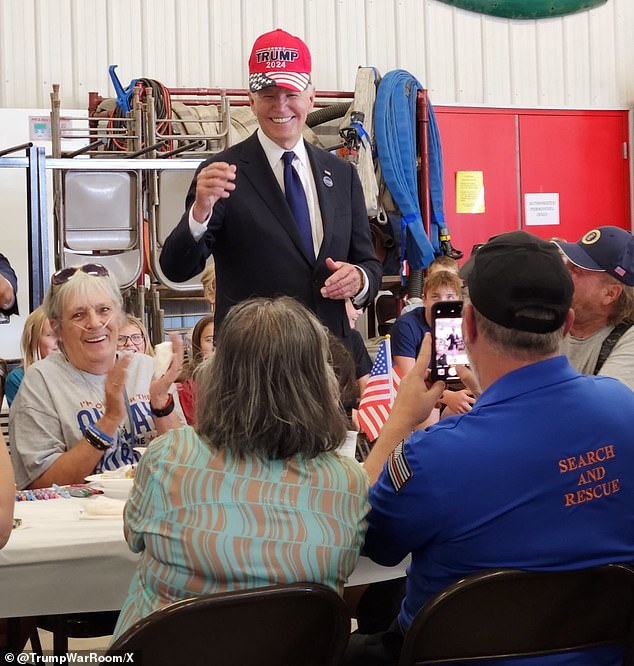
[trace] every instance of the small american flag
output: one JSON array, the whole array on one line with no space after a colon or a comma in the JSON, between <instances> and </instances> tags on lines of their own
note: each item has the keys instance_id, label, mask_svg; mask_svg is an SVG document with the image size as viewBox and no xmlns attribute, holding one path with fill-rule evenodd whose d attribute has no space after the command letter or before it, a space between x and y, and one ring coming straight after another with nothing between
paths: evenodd
<instances>
[{"instance_id":1,"label":"small american flag","mask_svg":"<svg viewBox=\"0 0 634 666\"><path fill-rule=\"evenodd\" d=\"M371 370L369 380L359 403L358 414L359 425L370 441L376 440L389 415L400 380L399 375L392 366L392 362L389 336L381 343Z\"/></svg>"}]
</instances>

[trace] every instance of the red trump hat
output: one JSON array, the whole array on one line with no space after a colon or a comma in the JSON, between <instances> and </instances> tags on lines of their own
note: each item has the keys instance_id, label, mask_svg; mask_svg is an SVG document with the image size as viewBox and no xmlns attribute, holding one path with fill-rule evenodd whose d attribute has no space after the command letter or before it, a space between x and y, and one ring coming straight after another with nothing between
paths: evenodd
<instances>
[{"instance_id":1,"label":"red trump hat","mask_svg":"<svg viewBox=\"0 0 634 666\"><path fill-rule=\"evenodd\" d=\"M299 38L280 29L276 29L257 38L253 46L249 61L249 88L252 93L273 86L277 86L300 92L304 91L310 82L311 64L311 56L307 45Z\"/></svg>"}]
</instances>

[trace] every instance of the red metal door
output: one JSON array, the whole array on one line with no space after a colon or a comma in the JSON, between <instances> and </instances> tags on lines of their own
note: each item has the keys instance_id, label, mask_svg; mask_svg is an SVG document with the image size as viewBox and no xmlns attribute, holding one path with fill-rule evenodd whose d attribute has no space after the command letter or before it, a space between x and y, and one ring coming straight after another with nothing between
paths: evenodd
<instances>
[{"instance_id":1,"label":"red metal door","mask_svg":"<svg viewBox=\"0 0 634 666\"><path fill-rule=\"evenodd\" d=\"M628 124L627 111L536 111L519 114L520 160L523 228L545 238L558 236L574 242L594 226L615 225L630 230L630 199L629 162L627 158ZM524 193L559 193L559 212L560 224L556 226L526 226L524 203Z\"/></svg>"},{"instance_id":2,"label":"red metal door","mask_svg":"<svg viewBox=\"0 0 634 666\"><path fill-rule=\"evenodd\" d=\"M485 242L492 235L519 228L518 217L518 183L516 149L516 127L515 112L507 110L434 107L441 140L443 157L445 218L452 235L452 245L462 250L468 258L475 243ZM485 191L485 212L477 214L457 213L456 208L456 174L460 171L482 171Z\"/></svg>"},{"instance_id":3,"label":"red metal door","mask_svg":"<svg viewBox=\"0 0 634 666\"><path fill-rule=\"evenodd\" d=\"M443 151L445 215L454 246L463 250L467 259L474 243L486 241L490 236L522 227L546 239L555 236L576 240L592 227L609 224L631 229L629 160L625 149L629 142L628 116L626 111L533 110L435 107ZM480 214L456 213L456 175L458 171L482 171L485 191L485 212ZM525 226L524 193L559 193L559 226Z\"/></svg>"}]
</instances>

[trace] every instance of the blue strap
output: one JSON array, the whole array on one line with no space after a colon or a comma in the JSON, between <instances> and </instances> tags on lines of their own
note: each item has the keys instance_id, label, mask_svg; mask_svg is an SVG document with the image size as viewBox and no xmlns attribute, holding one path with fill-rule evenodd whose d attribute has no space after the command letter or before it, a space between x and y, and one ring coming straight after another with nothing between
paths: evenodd
<instances>
[{"instance_id":1,"label":"blue strap","mask_svg":"<svg viewBox=\"0 0 634 666\"><path fill-rule=\"evenodd\" d=\"M431 241L437 256L441 254L439 234L440 230L446 227L444 212L443 181L443 168L440 135L432 105L428 102L428 115L429 119L428 134L428 140L429 186L431 206L431 222L430 231L432 235Z\"/></svg>"},{"instance_id":2,"label":"blue strap","mask_svg":"<svg viewBox=\"0 0 634 666\"><path fill-rule=\"evenodd\" d=\"M362 122L355 121L351 121L350 126L356 130L358 135L361 140L361 145L366 149L372 150L372 144L371 139L369 135L363 126ZM375 157L374 152L371 156Z\"/></svg>"},{"instance_id":3,"label":"blue strap","mask_svg":"<svg viewBox=\"0 0 634 666\"><path fill-rule=\"evenodd\" d=\"M437 255L441 254L439 235L440 228L444 227L442 158L439 132L432 108L429 104L429 158L431 213L430 227L431 239L425 233L418 195L416 142L416 103L417 91L422 89L422 85L410 74L404 70L394 70L387 73L381 80L378 88L375 109L375 136L379 160L386 185L402 215L401 261L406 259L413 270L425 269Z\"/></svg>"},{"instance_id":4,"label":"blue strap","mask_svg":"<svg viewBox=\"0 0 634 666\"><path fill-rule=\"evenodd\" d=\"M118 65L109 65L109 74L116 92L117 94L117 103L123 112L127 113L131 110L130 101L131 97L132 97L137 80L133 79L130 83L127 89L124 89L115 71Z\"/></svg>"}]
</instances>

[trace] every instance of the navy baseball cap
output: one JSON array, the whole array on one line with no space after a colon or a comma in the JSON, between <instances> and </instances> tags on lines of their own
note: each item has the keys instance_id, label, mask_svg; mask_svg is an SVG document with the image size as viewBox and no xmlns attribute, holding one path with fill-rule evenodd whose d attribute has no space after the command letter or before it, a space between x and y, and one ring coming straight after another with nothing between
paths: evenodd
<instances>
[{"instance_id":1,"label":"navy baseball cap","mask_svg":"<svg viewBox=\"0 0 634 666\"><path fill-rule=\"evenodd\" d=\"M473 264L467 279L470 300L475 308L486 318L509 329L537 333L548 333L560 329L564 324L572 302L573 282L555 245L525 231L515 231L498 235L486 243L472 256ZM544 317L532 316L529 309L533 309L550 316Z\"/></svg>"},{"instance_id":2,"label":"navy baseball cap","mask_svg":"<svg viewBox=\"0 0 634 666\"><path fill-rule=\"evenodd\" d=\"M634 286L634 238L631 233L621 228L613 226L602 226L589 231L576 243L553 241L573 264L586 270L608 273L621 282L629 286Z\"/></svg>"}]
</instances>

